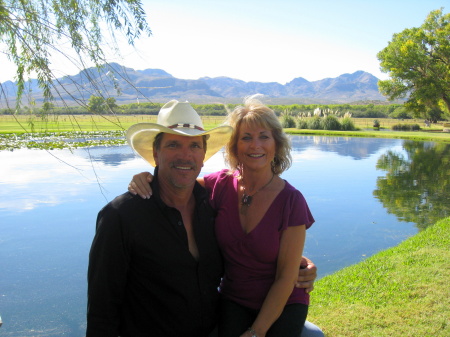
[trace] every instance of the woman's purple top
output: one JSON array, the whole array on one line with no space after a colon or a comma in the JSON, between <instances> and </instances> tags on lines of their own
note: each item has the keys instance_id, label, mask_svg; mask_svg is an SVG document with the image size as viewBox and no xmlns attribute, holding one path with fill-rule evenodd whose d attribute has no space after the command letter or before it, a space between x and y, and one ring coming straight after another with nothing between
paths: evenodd
<instances>
[{"instance_id":1,"label":"woman's purple top","mask_svg":"<svg viewBox=\"0 0 450 337\"><path fill-rule=\"evenodd\" d=\"M267 294L275 279L277 267L277 261L282 232L290 226L306 225L307 229L313 224L314 219L302 194L287 182L284 188L276 197L257 226L248 235L243 231L239 216L239 209L237 171L230 175L226 169L204 177L205 186L209 193L211 205L217 212L215 224L215 229L217 240L225 261L225 274L220 287L220 291L224 297L249 308L260 309ZM294 288L286 304L297 303L309 304L309 296L304 289Z\"/></svg>"}]
</instances>

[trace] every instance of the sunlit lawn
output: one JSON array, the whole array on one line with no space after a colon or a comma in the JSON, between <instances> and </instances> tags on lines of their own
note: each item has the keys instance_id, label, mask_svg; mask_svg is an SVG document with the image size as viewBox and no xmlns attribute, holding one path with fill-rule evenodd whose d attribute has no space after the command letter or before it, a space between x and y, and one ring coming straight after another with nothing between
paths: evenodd
<instances>
[{"instance_id":1,"label":"sunlit lawn","mask_svg":"<svg viewBox=\"0 0 450 337\"><path fill-rule=\"evenodd\" d=\"M383 251L358 264L343 269L318 281L312 295L312 303L308 314L309 320L321 326L327 337L393 337L404 336L445 337L450 336L450 303L449 294L450 268L448 264L450 257L450 218L446 218L395 247Z\"/></svg>"}]
</instances>

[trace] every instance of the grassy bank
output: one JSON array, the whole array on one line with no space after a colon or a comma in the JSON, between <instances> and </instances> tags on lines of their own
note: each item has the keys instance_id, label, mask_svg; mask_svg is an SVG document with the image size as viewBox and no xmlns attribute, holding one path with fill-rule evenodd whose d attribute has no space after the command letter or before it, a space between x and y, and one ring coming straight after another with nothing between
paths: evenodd
<instances>
[{"instance_id":1,"label":"grassy bank","mask_svg":"<svg viewBox=\"0 0 450 337\"><path fill-rule=\"evenodd\" d=\"M348 337L422 336L427 337L450 336L450 299L449 295L450 273L450 218L446 218L405 241L397 246L379 253L356 265L351 266L319 280L313 293L309 316L309 320L321 326L327 337L343 336Z\"/></svg>"}]
</instances>

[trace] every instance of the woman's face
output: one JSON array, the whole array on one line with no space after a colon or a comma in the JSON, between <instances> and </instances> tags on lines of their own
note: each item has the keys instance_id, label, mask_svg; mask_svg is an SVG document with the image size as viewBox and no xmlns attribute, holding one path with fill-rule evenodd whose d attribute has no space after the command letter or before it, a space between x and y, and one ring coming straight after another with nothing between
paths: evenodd
<instances>
[{"instance_id":1,"label":"woman's face","mask_svg":"<svg viewBox=\"0 0 450 337\"><path fill-rule=\"evenodd\" d=\"M274 159L276 151L276 143L271 130L258 126L251 126L245 123L244 123L239 127L237 146L237 155L239 163L243 165L245 169L256 170L267 169L271 170L271 161Z\"/></svg>"}]
</instances>

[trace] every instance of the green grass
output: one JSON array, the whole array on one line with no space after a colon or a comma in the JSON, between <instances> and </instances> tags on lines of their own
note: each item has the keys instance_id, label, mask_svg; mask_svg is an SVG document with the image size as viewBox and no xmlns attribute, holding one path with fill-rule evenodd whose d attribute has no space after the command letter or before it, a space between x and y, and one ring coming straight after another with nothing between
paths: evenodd
<instances>
[{"instance_id":1,"label":"green grass","mask_svg":"<svg viewBox=\"0 0 450 337\"><path fill-rule=\"evenodd\" d=\"M446 337L450 336L450 218L446 218L405 241L397 246L381 252L358 264L348 267L317 281L312 296L308 320L320 326L328 337L344 336L348 337L413 336Z\"/></svg>"},{"instance_id":2,"label":"green grass","mask_svg":"<svg viewBox=\"0 0 450 337\"><path fill-rule=\"evenodd\" d=\"M118 116L106 115L102 116L96 115L52 115L45 119L32 115L18 115L14 116L10 115L0 115L0 134L2 133L47 132L64 132L87 131L91 132L100 131L106 131L127 130L132 124L147 122L156 123L158 116L140 115L124 115ZM225 117L207 116L202 117L205 129L211 128L223 123Z\"/></svg>"},{"instance_id":3,"label":"green grass","mask_svg":"<svg viewBox=\"0 0 450 337\"><path fill-rule=\"evenodd\" d=\"M0 133L47 132L63 132L86 131L92 132L99 131L125 130L134 124L145 122L156 122L156 116L145 116L141 115L135 116L118 116L79 115L64 115L60 116L54 115L44 119L34 116L19 115L15 116L8 115L4 115L0 117Z\"/></svg>"}]
</instances>

